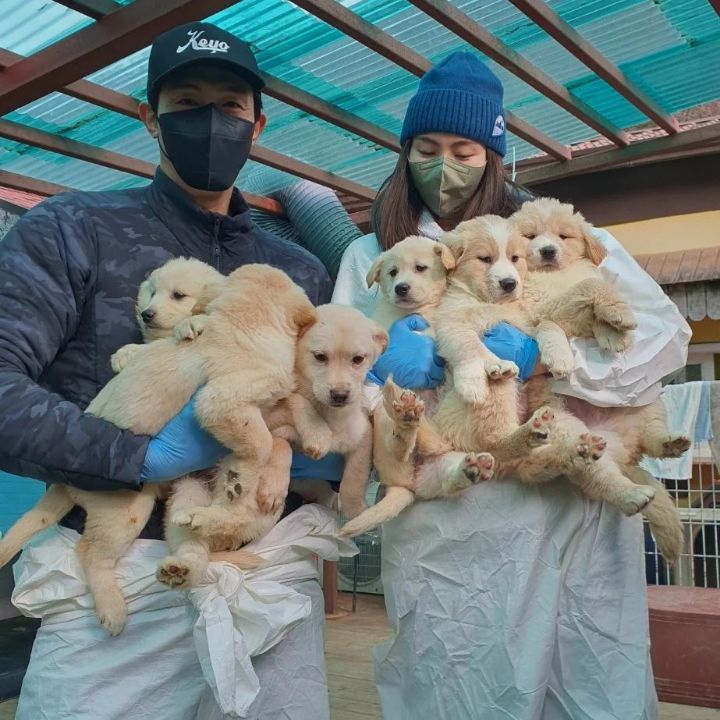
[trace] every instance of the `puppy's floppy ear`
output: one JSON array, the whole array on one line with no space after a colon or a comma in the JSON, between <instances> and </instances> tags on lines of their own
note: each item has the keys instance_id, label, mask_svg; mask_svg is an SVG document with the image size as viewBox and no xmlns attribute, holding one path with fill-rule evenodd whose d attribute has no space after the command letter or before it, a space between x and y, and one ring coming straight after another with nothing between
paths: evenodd
<instances>
[{"instance_id":1,"label":"puppy's floppy ear","mask_svg":"<svg viewBox=\"0 0 720 720\"><path fill-rule=\"evenodd\" d=\"M379 282L380 276L381 271L384 260L385 253L382 253L376 258L367 274L366 279L368 288L372 287L373 284Z\"/></svg>"},{"instance_id":2,"label":"puppy's floppy ear","mask_svg":"<svg viewBox=\"0 0 720 720\"><path fill-rule=\"evenodd\" d=\"M372 339L376 346L377 351L375 357L379 357L386 349L389 342L388 334L385 329L376 323L373 323Z\"/></svg>"},{"instance_id":3,"label":"puppy's floppy ear","mask_svg":"<svg viewBox=\"0 0 720 720\"><path fill-rule=\"evenodd\" d=\"M434 249L435 254L439 256L445 269L449 271L455 268L456 262L452 252L448 246L442 242L438 242L433 249Z\"/></svg>"},{"instance_id":4,"label":"puppy's floppy ear","mask_svg":"<svg viewBox=\"0 0 720 720\"><path fill-rule=\"evenodd\" d=\"M205 284L200 292L192 309L192 315L196 315L203 314L207 311L207 307L212 301L216 299L225 288L227 283L227 279L224 275L219 277Z\"/></svg>"},{"instance_id":5,"label":"puppy's floppy ear","mask_svg":"<svg viewBox=\"0 0 720 720\"><path fill-rule=\"evenodd\" d=\"M582 236L585 244L585 251L588 259L597 266L601 264L607 255L607 251L603 245L595 238L592 225L583 219L581 225Z\"/></svg>"},{"instance_id":6,"label":"puppy's floppy ear","mask_svg":"<svg viewBox=\"0 0 720 720\"><path fill-rule=\"evenodd\" d=\"M293 311L293 320L297 326L298 334L298 339L302 338L305 333L318 321L318 317L316 309L309 300L303 293L300 302L297 303Z\"/></svg>"},{"instance_id":7,"label":"puppy's floppy ear","mask_svg":"<svg viewBox=\"0 0 720 720\"><path fill-rule=\"evenodd\" d=\"M455 262L461 258L465 250L465 241L464 237L461 233L453 232L442 233L438 241L438 242L449 248Z\"/></svg>"}]
</instances>

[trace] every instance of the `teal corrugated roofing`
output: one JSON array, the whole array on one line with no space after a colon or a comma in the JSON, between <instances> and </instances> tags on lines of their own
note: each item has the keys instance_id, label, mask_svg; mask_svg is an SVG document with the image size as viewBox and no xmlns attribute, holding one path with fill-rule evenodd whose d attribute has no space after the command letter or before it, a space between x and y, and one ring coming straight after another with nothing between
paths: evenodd
<instances>
[{"instance_id":1,"label":"teal corrugated roofing","mask_svg":"<svg viewBox=\"0 0 720 720\"><path fill-rule=\"evenodd\" d=\"M720 20L707 0L550 0L549 5L668 113L720 98ZM416 77L285 0L255 0L234 5L210 19L252 43L263 70L398 134L407 102L417 86ZM647 118L506 0L456 0L455 5L619 127L628 128ZM392 152L276 100L265 97L268 125L260 143L269 148L377 189L392 168L396 157ZM11 120L156 163L157 147L136 121L55 92L6 116ZM466 45L449 31L404 0L345 0L341 3L433 62ZM49 0L3 0L3 47L26 56L93 22L89 18ZM146 182L138 178L0 139L0 168L53 182L85 188L123 187ZM594 138L596 132L495 63L489 62L505 84L507 108L554 139L569 144ZM90 80L142 100L144 94L147 48L89 76ZM238 183L255 192L266 192L287 182L289 176L249 162ZM510 134L508 160L525 158L539 151Z\"/></svg>"}]
</instances>

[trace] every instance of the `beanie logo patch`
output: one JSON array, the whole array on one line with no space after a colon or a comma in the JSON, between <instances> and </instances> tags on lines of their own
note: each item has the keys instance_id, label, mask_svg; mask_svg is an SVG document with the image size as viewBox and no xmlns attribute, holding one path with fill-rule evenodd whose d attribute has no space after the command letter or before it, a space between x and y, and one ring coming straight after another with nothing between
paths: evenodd
<instances>
[{"instance_id":1,"label":"beanie logo patch","mask_svg":"<svg viewBox=\"0 0 720 720\"><path fill-rule=\"evenodd\" d=\"M505 123L504 119L502 115L498 115L495 121L492 133L492 137L500 136L504 133L505 129Z\"/></svg>"},{"instance_id":2,"label":"beanie logo patch","mask_svg":"<svg viewBox=\"0 0 720 720\"><path fill-rule=\"evenodd\" d=\"M212 55L218 52L227 53L230 47L228 43L224 41L220 41L203 37L204 31L202 30L188 31L190 39L185 45L179 45L176 50L176 53L180 54L190 47L194 50L199 51L209 51Z\"/></svg>"}]
</instances>

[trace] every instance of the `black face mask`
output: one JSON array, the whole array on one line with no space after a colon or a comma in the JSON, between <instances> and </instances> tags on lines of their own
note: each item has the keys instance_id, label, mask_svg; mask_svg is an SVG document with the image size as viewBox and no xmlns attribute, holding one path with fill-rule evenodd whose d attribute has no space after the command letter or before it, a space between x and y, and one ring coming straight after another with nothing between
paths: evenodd
<instances>
[{"instance_id":1,"label":"black face mask","mask_svg":"<svg viewBox=\"0 0 720 720\"><path fill-rule=\"evenodd\" d=\"M178 174L187 185L198 190L219 191L225 190L232 186L250 154L254 123L222 113L213 103L189 110L170 112L157 116L162 138L161 150L170 161Z\"/></svg>"}]
</instances>

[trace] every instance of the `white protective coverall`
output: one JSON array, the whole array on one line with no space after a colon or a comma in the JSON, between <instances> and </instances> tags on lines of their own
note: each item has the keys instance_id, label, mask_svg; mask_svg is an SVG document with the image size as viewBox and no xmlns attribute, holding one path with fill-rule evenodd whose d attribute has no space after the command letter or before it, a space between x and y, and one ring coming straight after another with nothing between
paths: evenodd
<instances>
[{"instance_id":1,"label":"white protective coverall","mask_svg":"<svg viewBox=\"0 0 720 720\"><path fill-rule=\"evenodd\" d=\"M100 626L74 549L79 535L73 530L57 526L36 537L24 550L14 568L16 584L12 601L25 615L43 618L19 700L16 720L224 720L228 718L250 718L254 720L329 720L324 654L324 603L317 572L317 558L332 559L356 553L354 544L337 538L337 516L319 505L306 505L285 518L266 536L245 547L267 558L264 567L245 573L226 563L211 563L206 584L188 593L168 589L154 578L157 563L167 553L164 541L138 539L120 562L116 573L130 610L127 626L118 637L110 637Z\"/></svg>"},{"instance_id":2,"label":"white protective coverall","mask_svg":"<svg viewBox=\"0 0 720 720\"><path fill-rule=\"evenodd\" d=\"M375 674L384 720L656 720L657 704L650 661L641 517L626 518L615 508L587 499L565 481L534 487L492 481L472 488L454 498L418 503L383 527L382 579L394 639L375 649ZM577 397L602 407L645 405L660 396L662 378L685 366L690 329L673 303L608 232L595 231L608 252L601 271L633 309L638 321L633 348L620 357L603 354L593 339L572 339L576 368L569 378L553 385L556 392ZM373 233L354 241L344 253L332 301L355 306L370 315L378 290L366 288L366 273L381 250ZM418 231L436 239L442 231L426 212Z\"/></svg>"}]
</instances>

